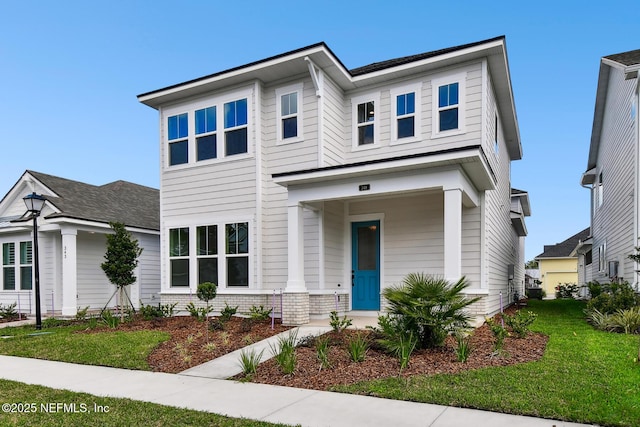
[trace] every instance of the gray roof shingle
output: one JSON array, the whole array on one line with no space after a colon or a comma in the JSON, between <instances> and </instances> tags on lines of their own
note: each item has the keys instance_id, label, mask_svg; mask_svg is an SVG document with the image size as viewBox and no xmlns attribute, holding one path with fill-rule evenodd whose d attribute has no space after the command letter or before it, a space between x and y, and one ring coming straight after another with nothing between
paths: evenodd
<instances>
[{"instance_id":1,"label":"gray roof shingle","mask_svg":"<svg viewBox=\"0 0 640 427\"><path fill-rule=\"evenodd\" d=\"M640 49L606 56L604 58L617 62L625 66L629 66L633 65L640 64Z\"/></svg>"},{"instance_id":2,"label":"gray roof shingle","mask_svg":"<svg viewBox=\"0 0 640 427\"><path fill-rule=\"evenodd\" d=\"M571 253L576 247L579 242L587 239L590 235L590 227L589 227L570 237L564 241L554 245L544 245L544 252L534 258L555 258L570 257Z\"/></svg>"},{"instance_id":3,"label":"gray roof shingle","mask_svg":"<svg viewBox=\"0 0 640 427\"><path fill-rule=\"evenodd\" d=\"M47 200L62 212L49 215L46 218L72 218L105 223L112 222L121 222L128 226L152 230L159 230L159 190L124 181L117 181L100 186L96 186L29 170L26 171L60 197L47 196Z\"/></svg>"}]
</instances>

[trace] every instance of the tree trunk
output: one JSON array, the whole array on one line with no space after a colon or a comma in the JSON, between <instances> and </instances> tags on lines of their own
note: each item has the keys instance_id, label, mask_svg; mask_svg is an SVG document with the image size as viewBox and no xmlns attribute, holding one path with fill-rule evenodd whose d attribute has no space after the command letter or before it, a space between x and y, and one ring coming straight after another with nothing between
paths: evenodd
<instances>
[{"instance_id":1,"label":"tree trunk","mask_svg":"<svg viewBox=\"0 0 640 427\"><path fill-rule=\"evenodd\" d=\"M120 315L120 319L122 323L124 320L124 309L123 286L120 286L119 289L119 297Z\"/></svg>"}]
</instances>

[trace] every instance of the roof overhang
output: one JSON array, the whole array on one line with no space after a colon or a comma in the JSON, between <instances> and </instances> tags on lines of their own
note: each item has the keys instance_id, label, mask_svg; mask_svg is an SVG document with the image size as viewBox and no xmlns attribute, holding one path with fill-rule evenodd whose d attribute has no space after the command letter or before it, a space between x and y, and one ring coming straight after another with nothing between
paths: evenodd
<instances>
[{"instance_id":1,"label":"roof overhang","mask_svg":"<svg viewBox=\"0 0 640 427\"><path fill-rule=\"evenodd\" d=\"M478 190L488 190L495 189L495 177L480 147L475 146L469 148L449 150L370 161L311 169L287 172L272 175L274 182L285 187L296 185L311 184L320 182L344 180L354 178L417 170L456 166L463 170L472 185Z\"/></svg>"},{"instance_id":2,"label":"roof overhang","mask_svg":"<svg viewBox=\"0 0 640 427\"><path fill-rule=\"evenodd\" d=\"M523 237L528 234L525 222L524 215L520 213L511 211L510 214L512 225L518 236Z\"/></svg>"},{"instance_id":3,"label":"roof overhang","mask_svg":"<svg viewBox=\"0 0 640 427\"><path fill-rule=\"evenodd\" d=\"M592 249L593 239L591 236L583 241L579 241L575 248L574 248L570 254L573 257L578 255L579 254L583 254L587 252Z\"/></svg>"},{"instance_id":4,"label":"roof overhang","mask_svg":"<svg viewBox=\"0 0 640 427\"><path fill-rule=\"evenodd\" d=\"M582 186L592 185L595 183L597 172L595 166L594 168L590 169L582 174L581 183Z\"/></svg>"}]
</instances>

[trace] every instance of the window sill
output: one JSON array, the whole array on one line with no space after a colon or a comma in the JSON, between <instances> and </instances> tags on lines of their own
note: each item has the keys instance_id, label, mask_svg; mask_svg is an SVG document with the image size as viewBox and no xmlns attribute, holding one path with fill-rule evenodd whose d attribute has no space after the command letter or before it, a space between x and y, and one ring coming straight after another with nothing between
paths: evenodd
<instances>
[{"instance_id":1,"label":"window sill","mask_svg":"<svg viewBox=\"0 0 640 427\"><path fill-rule=\"evenodd\" d=\"M455 130L451 130L445 131L432 133L432 139L436 139L441 138L452 136L461 135L466 133L464 129L453 129Z\"/></svg>"},{"instance_id":2,"label":"window sill","mask_svg":"<svg viewBox=\"0 0 640 427\"><path fill-rule=\"evenodd\" d=\"M392 140L389 144L391 146L401 145L419 142L423 139L417 136L413 136L415 137L410 137Z\"/></svg>"},{"instance_id":3,"label":"window sill","mask_svg":"<svg viewBox=\"0 0 640 427\"><path fill-rule=\"evenodd\" d=\"M276 146L279 146L293 144L297 143L304 142L304 138L302 137L298 137L296 138L278 139L276 142Z\"/></svg>"},{"instance_id":4,"label":"window sill","mask_svg":"<svg viewBox=\"0 0 640 427\"><path fill-rule=\"evenodd\" d=\"M255 158L252 153L243 153L219 158L209 159L193 162L186 163L178 165L169 166L165 166L162 172L168 172L182 170L201 166L212 165L220 163L225 163Z\"/></svg>"},{"instance_id":5,"label":"window sill","mask_svg":"<svg viewBox=\"0 0 640 427\"><path fill-rule=\"evenodd\" d=\"M381 148L381 144L365 144L367 145L352 146L352 152L356 152L363 151L371 150Z\"/></svg>"}]
</instances>

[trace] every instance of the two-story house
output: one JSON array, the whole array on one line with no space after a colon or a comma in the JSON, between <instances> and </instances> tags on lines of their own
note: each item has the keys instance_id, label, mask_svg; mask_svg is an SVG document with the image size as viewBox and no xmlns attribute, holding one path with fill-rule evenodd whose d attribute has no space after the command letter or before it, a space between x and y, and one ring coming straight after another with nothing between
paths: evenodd
<instances>
[{"instance_id":1,"label":"two-story house","mask_svg":"<svg viewBox=\"0 0 640 427\"><path fill-rule=\"evenodd\" d=\"M638 71L640 67L640 49L603 57L600 63L593 124L586 172L582 175L581 184L591 190L591 234L589 259L591 271L589 277L602 283L617 278L635 284L637 290L639 265L628 258L640 244L640 154L638 107L640 101Z\"/></svg>"},{"instance_id":2,"label":"two-story house","mask_svg":"<svg viewBox=\"0 0 640 427\"><path fill-rule=\"evenodd\" d=\"M193 302L197 284L208 280L218 284L217 307L238 305L243 312L253 305L276 306L286 324L307 323L311 317L327 317L332 310L376 313L384 307L380 289L400 282L408 272L423 272L455 280L464 275L469 282L468 295L484 297L472 307L477 316L498 312L502 295L506 303L517 285L523 295L523 265L524 217L530 212L527 192L510 192L510 163L522 155L504 37L381 62L348 70L324 42L137 96L139 101L160 112L162 302Z\"/></svg>"}]
</instances>

